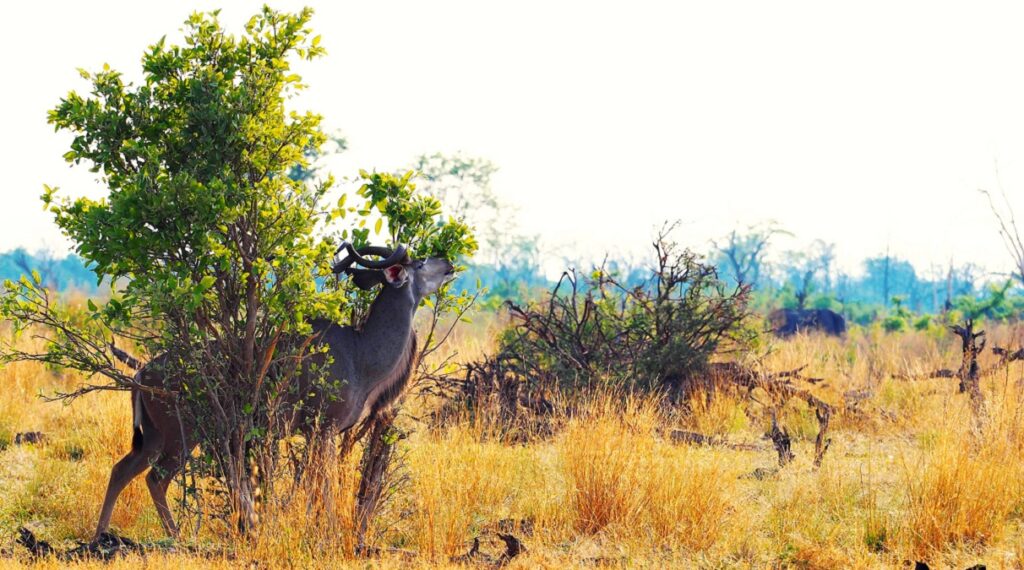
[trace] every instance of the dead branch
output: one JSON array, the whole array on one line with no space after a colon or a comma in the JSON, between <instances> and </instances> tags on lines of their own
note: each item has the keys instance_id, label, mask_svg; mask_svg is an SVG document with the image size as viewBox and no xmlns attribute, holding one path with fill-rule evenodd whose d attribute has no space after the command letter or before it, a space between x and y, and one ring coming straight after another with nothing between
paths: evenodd
<instances>
[{"instance_id":1,"label":"dead branch","mask_svg":"<svg viewBox=\"0 0 1024 570\"><path fill-rule=\"evenodd\" d=\"M779 457L779 466L784 467L796 458L791 449L791 440L790 436L785 428L780 429L778 425L774 408L771 413L771 429L766 435L773 443Z\"/></svg>"},{"instance_id":2,"label":"dead branch","mask_svg":"<svg viewBox=\"0 0 1024 570\"><path fill-rule=\"evenodd\" d=\"M1014 211L1004 190L1000 189L1006 211L1005 215L999 211L990 192L984 189L978 189L988 200L991 210L997 221L1000 236L1003 240L1004 244L1014 263L1017 271L1015 277L1024 283L1024 244L1016 222Z\"/></svg>"},{"instance_id":3,"label":"dead branch","mask_svg":"<svg viewBox=\"0 0 1024 570\"><path fill-rule=\"evenodd\" d=\"M942 368L920 375L911 375L903 373L899 373L892 375L895 380L913 381L940 378L957 378L957 372L950 369Z\"/></svg>"},{"instance_id":4,"label":"dead branch","mask_svg":"<svg viewBox=\"0 0 1024 570\"><path fill-rule=\"evenodd\" d=\"M1004 347L994 346L992 350L993 353L1000 357L999 361L989 369L982 373L986 375L1015 361L1024 360L1024 348L1020 348L1016 350L1012 350Z\"/></svg>"},{"instance_id":5,"label":"dead branch","mask_svg":"<svg viewBox=\"0 0 1024 570\"><path fill-rule=\"evenodd\" d=\"M922 375L912 376L908 374L897 374L892 377L899 380L921 380L938 378L957 379L961 381L958 388L961 393L967 391L968 387L963 381L963 377L970 376L972 366L977 366L977 355L983 351L985 344L983 339L979 346L971 347L971 343L984 335L984 330L977 333L970 332L964 327L956 325L950 329L960 337L963 344L962 352L963 357L960 369L955 371L947 368L937 369ZM995 364L983 370L979 369L977 373L979 378L988 376L1014 362L1024 360L1024 348L1012 349L1004 347L994 346L991 351L1000 358ZM968 320L967 325L973 328L973 322Z\"/></svg>"},{"instance_id":6,"label":"dead branch","mask_svg":"<svg viewBox=\"0 0 1024 570\"><path fill-rule=\"evenodd\" d=\"M831 407L815 407L815 414L819 424L819 431L816 437L815 446L814 467L820 467L824 455L831 443L831 438L826 437L832 413Z\"/></svg>"}]
</instances>

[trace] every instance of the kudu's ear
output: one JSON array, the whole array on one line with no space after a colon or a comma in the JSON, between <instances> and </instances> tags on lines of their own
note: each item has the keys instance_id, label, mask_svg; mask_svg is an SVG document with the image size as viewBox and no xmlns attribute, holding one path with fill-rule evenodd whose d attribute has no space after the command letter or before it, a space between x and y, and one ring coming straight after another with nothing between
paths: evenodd
<instances>
[{"instance_id":1,"label":"kudu's ear","mask_svg":"<svg viewBox=\"0 0 1024 570\"><path fill-rule=\"evenodd\" d=\"M350 277L355 285L362 290L370 290L386 281L383 272L379 270L365 269L347 269L346 272Z\"/></svg>"},{"instance_id":2,"label":"kudu's ear","mask_svg":"<svg viewBox=\"0 0 1024 570\"><path fill-rule=\"evenodd\" d=\"M383 276L388 285L395 287L401 287L406 283L408 276L406 269L403 265L398 264L387 267L383 271Z\"/></svg>"}]
</instances>

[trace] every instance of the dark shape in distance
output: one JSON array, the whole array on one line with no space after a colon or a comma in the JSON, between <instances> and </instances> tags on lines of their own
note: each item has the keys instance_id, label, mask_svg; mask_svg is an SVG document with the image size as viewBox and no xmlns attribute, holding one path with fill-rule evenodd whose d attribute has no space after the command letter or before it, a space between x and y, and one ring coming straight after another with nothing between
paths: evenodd
<instances>
[{"instance_id":1,"label":"dark shape in distance","mask_svg":"<svg viewBox=\"0 0 1024 570\"><path fill-rule=\"evenodd\" d=\"M33 431L31 432L25 432L17 433L14 440L15 445L32 444L37 444L42 443L45 439L44 434L38 431Z\"/></svg>"},{"instance_id":2,"label":"dark shape in distance","mask_svg":"<svg viewBox=\"0 0 1024 570\"><path fill-rule=\"evenodd\" d=\"M778 309L769 314L769 322L773 332L778 336L787 337L799 332L812 331L819 331L832 336L840 336L846 333L846 324L843 316L829 309Z\"/></svg>"}]
</instances>

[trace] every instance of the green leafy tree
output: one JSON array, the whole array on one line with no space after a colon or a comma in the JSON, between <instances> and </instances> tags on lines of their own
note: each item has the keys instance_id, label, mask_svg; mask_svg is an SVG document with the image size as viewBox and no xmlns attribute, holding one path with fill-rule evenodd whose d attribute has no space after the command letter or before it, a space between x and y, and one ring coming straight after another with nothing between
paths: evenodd
<instances>
[{"instance_id":1,"label":"green leafy tree","mask_svg":"<svg viewBox=\"0 0 1024 570\"><path fill-rule=\"evenodd\" d=\"M1000 322L1019 319L1024 309L1024 299L1019 295L1011 295L1011 289L1014 281L1008 280L1001 284L989 284L981 296L963 295L954 299L953 308L958 315L965 319L976 320L983 319Z\"/></svg>"},{"instance_id":2,"label":"green leafy tree","mask_svg":"<svg viewBox=\"0 0 1024 570\"><path fill-rule=\"evenodd\" d=\"M194 14L186 21L184 45L169 45L162 39L144 52L142 84L126 83L118 71L80 72L92 85L88 96L70 92L48 116L52 125L75 135L65 159L99 173L109 192L105 198L65 197L49 186L41 199L97 277L114 283L113 298L100 306L90 300L85 315L69 310L54 299L38 274L5 284L1 307L17 334L30 329L44 339L42 351L25 351L14 338L3 347L6 360L37 360L107 378L63 396L74 397L93 390L136 386L112 361L106 345L114 340L134 342L140 351L170 354L164 377L182 379L175 400L186 420L200 426L202 461L226 485L228 511L243 528L254 523L257 486L268 497L280 438L288 432L281 403L302 356L311 318L359 319L360 297L345 284L328 278L336 244L332 232L362 244L386 225L392 242L411 243L413 253L455 257L472 254L476 247L469 228L461 221L443 218L437 199L417 195L409 177L362 173L366 183L357 194L367 200L362 207L325 204L332 178L315 179L310 163L325 141L319 114L290 112L285 103L304 86L290 66L295 59L313 60L325 52L309 27L311 9L292 14L264 8L247 22L240 36L226 32L216 14ZM444 311L467 300L444 291ZM352 229L340 230L336 222L347 217Z\"/></svg>"},{"instance_id":3,"label":"green leafy tree","mask_svg":"<svg viewBox=\"0 0 1024 570\"><path fill-rule=\"evenodd\" d=\"M901 332L906 329L914 315L904 306L905 298L898 295L891 298L891 303L892 307L889 313L882 322L882 326L885 331L890 333Z\"/></svg>"}]
</instances>

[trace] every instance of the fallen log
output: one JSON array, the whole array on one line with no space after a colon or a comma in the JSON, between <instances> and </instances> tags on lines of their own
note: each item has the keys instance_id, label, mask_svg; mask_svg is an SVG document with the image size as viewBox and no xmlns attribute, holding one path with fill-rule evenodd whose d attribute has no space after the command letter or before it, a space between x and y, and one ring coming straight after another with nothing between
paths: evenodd
<instances>
[{"instance_id":1,"label":"fallen log","mask_svg":"<svg viewBox=\"0 0 1024 570\"><path fill-rule=\"evenodd\" d=\"M497 568L505 566L515 558L527 550L521 539L512 534L497 532L496 536L505 546L504 552L497 556L491 555L482 551L480 536L475 537L468 553L450 558L450 562L458 564L485 564Z\"/></svg>"},{"instance_id":2,"label":"fallen log","mask_svg":"<svg viewBox=\"0 0 1024 570\"><path fill-rule=\"evenodd\" d=\"M748 443L733 443L728 441L722 437L710 436L696 432L689 431L678 429L673 429L668 432L668 439L673 443L680 444L710 446L718 446L741 451L763 451L766 447Z\"/></svg>"}]
</instances>

